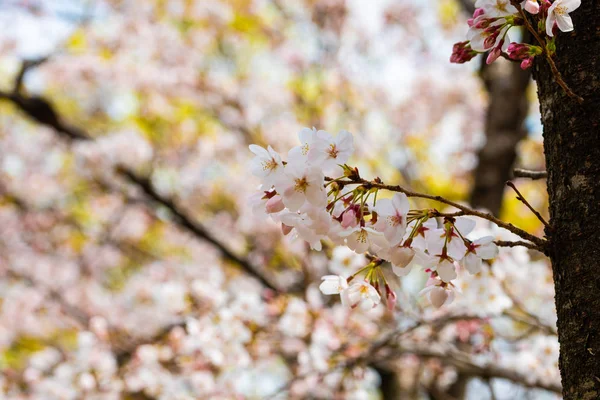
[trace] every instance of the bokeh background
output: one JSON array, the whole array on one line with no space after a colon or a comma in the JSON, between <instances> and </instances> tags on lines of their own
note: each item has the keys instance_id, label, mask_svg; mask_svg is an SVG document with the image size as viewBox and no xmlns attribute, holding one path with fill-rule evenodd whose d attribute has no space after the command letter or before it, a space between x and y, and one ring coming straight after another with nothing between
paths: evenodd
<instances>
[{"instance_id":1,"label":"bokeh background","mask_svg":"<svg viewBox=\"0 0 600 400\"><path fill-rule=\"evenodd\" d=\"M506 249L478 276L460 275L462 294L451 306L436 311L417 295L427 278L420 270L394 283L399 299L396 310L349 311L317 290L321 275L350 273L365 260L346 249L326 245L323 252L312 252L306 244L282 235L278 224L255 216L247 200L259 183L249 172L249 144L269 145L284 153L295 144L301 127L353 132L357 151L352 161L363 174L487 209L535 234L543 234L543 226L505 186L515 167L544 170L538 109L534 85L528 73L502 59L490 67L477 59L465 66L448 63L453 43L463 40L474 4L466 0L195 0L0 0L0 398L14 399L555 399L560 391L552 276L548 261L541 254L522 248ZM528 202L545 214L547 198L544 180L516 180ZM478 229L507 239L509 235L481 222Z\"/></svg>"}]
</instances>

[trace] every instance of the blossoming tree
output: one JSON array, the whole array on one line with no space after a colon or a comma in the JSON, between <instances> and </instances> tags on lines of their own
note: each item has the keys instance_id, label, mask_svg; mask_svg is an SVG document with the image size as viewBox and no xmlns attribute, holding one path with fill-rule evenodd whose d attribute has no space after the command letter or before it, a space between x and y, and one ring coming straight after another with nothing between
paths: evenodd
<instances>
[{"instance_id":1,"label":"blossoming tree","mask_svg":"<svg viewBox=\"0 0 600 400\"><path fill-rule=\"evenodd\" d=\"M464 86L441 78L443 31L432 35L432 26L445 26L442 17L431 22L431 4L407 2L379 7L379 28L365 23L373 18L360 5L338 1L303 2L191 2L105 1L67 37L67 45L47 59L14 63L0 94L3 101L1 242L2 304L0 340L1 393L10 398L307 398L369 398L386 392L385 370L411 377L392 394L441 398L462 375L478 378L477 396L491 391L491 397L517 385L545 397L562 392L566 398L596 398L597 311L594 295L597 233L589 225L595 215L598 144L595 127L593 60L580 57L582 47L594 45L594 5L565 0L543 1L477 0L467 39L455 46L451 61L463 63L483 52L488 63L504 57L534 70L540 92L550 199L550 222L535 210L524 183L511 184L519 203L537 222L527 229L462 203L451 191L464 180L460 166L474 149L469 147L475 121L481 116L475 81L463 67L447 71ZM463 147L442 168L408 156L390 172L382 155L415 153L444 139L434 134L449 125L460 125ZM395 81L404 58L393 59L398 48L419 62L411 92L406 81ZM563 385L559 385L552 274L542 252L551 258L555 280ZM520 27L532 34L532 43L511 43L507 36ZM364 77L383 58L397 63L377 68L376 77ZM44 6L24 2L24 9L43 16ZM387 125L410 134L381 136ZM2 52L10 59L15 51L9 40ZM453 183L440 184L448 173ZM431 175L436 185L423 185Z\"/></svg>"}]
</instances>

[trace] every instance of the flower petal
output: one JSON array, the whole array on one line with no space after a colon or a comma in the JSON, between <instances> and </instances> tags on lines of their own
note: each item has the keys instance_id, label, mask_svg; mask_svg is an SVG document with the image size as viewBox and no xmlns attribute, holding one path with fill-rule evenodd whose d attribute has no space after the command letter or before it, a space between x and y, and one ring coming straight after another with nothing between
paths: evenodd
<instances>
[{"instance_id":1,"label":"flower petal","mask_svg":"<svg viewBox=\"0 0 600 400\"><path fill-rule=\"evenodd\" d=\"M571 17L567 14L563 15L557 15L556 17L556 21L559 28L562 32L568 32L573 31L574 28L573 23Z\"/></svg>"}]
</instances>

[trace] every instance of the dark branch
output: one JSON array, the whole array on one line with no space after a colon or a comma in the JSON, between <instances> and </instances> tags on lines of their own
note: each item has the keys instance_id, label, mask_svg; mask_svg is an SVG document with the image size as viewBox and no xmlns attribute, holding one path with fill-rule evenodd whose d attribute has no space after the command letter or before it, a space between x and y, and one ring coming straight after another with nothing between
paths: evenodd
<instances>
[{"instance_id":1,"label":"dark branch","mask_svg":"<svg viewBox=\"0 0 600 400\"><path fill-rule=\"evenodd\" d=\"M175 218L177 223L198 238L207 242L216 247L226 259L238 265L245 271L253 276L267 287L275 291L281 291L272 284L246 259L235 254L206 230L201 224L185 214L173 201L157 193L153 188L148 179L139 177L135 173L123 168L119 168L120 173L127 177L129 181L137 186L154 202L168 209ZM42 125L52 128L58 133L71 140L93 140L92 136L80 129L69 125L64 122L50 101L42 97L24 95L19 92L9 93L0 91L0 98L11 102L30 118ZM25 73L31 67L22 67L23 73L17 78L22 80ZM20 86L15 83L15 87Z\"/></svg>"},{"instance_id":2,"label":"dark branch","mask_svg":"<svg viewBox=\"0 0 600 400\"><path fill-rule=\"evenodd\" d=\"M547 172L545 171L535 171L523 169L514 169L513 174L514 178L528 178L534 180L547 178Z\"/></svg>"},{"instance_id":3,"label":"dark branch","mask_svg":"<svg viewBox=\"0 0 600 400\"><path fill-rule=\"evenodd\" d=\"M518 200L525 204L530 210L538 219L538 220L542 222L546 228L551 229L550 225L549 224L541 215L538 211L534 209L532 205L528 202L516 187L513 182L508 181L506 184L511 188L514 190L517 195L517 200Z\"/></svg>"},{"instance_id":4,"label":"dark branch","mask_svg":"<svg viewBox=\"0 0 600 400\"><path fill-rule=\"evenodd\" d=\"M265 286L275 291L279 290L257 271L255 267L247 260L235 254L222 243L213 236L201 225L186 215L186 214L173 200L163 196L156 191L148 179L137 175L131 171L121 167L117 171L131 182L137 186L151 199L158 204L168 209L178 224L190 232L195 236L200 238L209 243L219 250L225 258L237 264L245 271L256 278Z\"/></svg>"},{"instance_id":5,"label":"dark branch","mask_svg":"<svg viewBox=\"0 0 600 400\"><path fill-rule=\"evenodd\" d=\"M15 79L13 90L14 94L20 93L22 90L25 75L30 69L38 66L47 61L49 57L45 57L41 58L29 60L22 61L21 67Z\"/></svg>"}]
</instances>

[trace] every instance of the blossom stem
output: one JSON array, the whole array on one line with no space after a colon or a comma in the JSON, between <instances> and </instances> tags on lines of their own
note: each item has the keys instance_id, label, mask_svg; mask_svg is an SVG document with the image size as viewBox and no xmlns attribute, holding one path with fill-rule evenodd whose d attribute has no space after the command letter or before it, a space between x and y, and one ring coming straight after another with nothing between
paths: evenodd
<instances>
[{"instance_id":1,"label":"blossom stem","mask_svg":"<svg viewBox=\"0 0 600 400\"><path fill-rule=\"evenodd\" d=\"M581 104L585 101L582 97L573 92L567 84L563 79L561 74L558 69L550 53L547 48L545 41L541 38L535 29L534 29L522 8L519 2L513 0L511 3L516 7L519 13L524 20L524 23L527 29L533 36L540 45L542 49L542 52L549 65L557 83L558 83L568 96L575 99L579 103Z\"/></svg>"},{"instance_id":2,"label":"blossom stem","mask_svg":"<svg viewBox=\"0 0 600 400\"><path fill-rule=\"evenodd\" d=\"M343 184L354 183L363 184L367 189L374 188L382 189L394 192L404 193L406 196L427 199L449 205L461 211L463 215L469 215L478 217L489 221L519 236L523 239L527 240L535 244L543 250L546 246L546 240L529 233L517 227L510 223L501 220L490 213L475 210L454 201L449 200L441 196L432 195L411 191L399 185L388 185L381 182L368 181L362 178L356 178L356 181L344 181Z\"/></svg>"}]
</instances>

